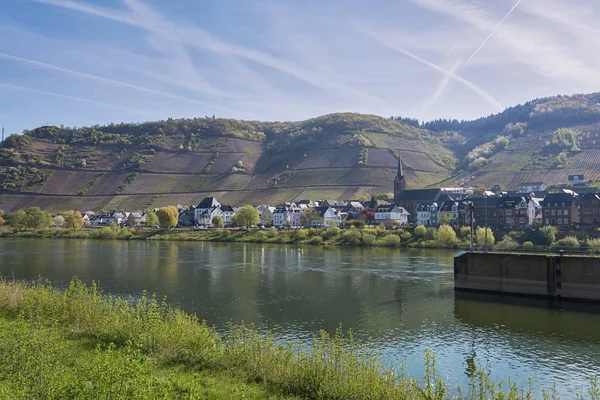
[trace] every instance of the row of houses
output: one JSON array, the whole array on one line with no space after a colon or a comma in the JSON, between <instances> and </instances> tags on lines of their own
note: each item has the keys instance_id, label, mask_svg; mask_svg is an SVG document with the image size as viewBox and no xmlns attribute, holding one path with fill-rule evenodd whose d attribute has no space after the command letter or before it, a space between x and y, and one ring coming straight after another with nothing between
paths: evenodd
<instances>
[{"instance_id":1,"label":"row of houses","mask_svg":"<svg viewBox=\"0 0 600 400\"><path fill-rule=\"evenodd\" d=\"M428 226L436 226L443 223L456 224L469 224L472 216L476 225L517 229L529 229L541 226L554 226L565 229L575 226L600 226L600 194L590 193L580 195L570 190L564 189L559 192L522 195L504 193L499 195L488 192L478 196L468 196L454 200L447 195L445 200L420 203L417 209L416 224Z\"/></svg>"}]
</instances>

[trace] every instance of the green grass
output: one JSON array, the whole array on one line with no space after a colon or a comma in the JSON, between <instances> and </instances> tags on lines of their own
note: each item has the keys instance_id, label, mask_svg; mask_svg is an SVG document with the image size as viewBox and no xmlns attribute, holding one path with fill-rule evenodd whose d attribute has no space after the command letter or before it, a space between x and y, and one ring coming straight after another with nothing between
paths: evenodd
<instances>
[{"instance_id":1,"label":"green grass","mask_svg":"<svg viewBox=\"0 0 600 400\"><path fill-rule=\"evenodd\" d=\"M13 399L136 399L158 398L251 399L400 399L493 398L512 399L533 398L532 388L519 388L508 380L505 384L491 382L484 371L478 370L465 390L451 391L436 374L435 356L427 352L425 356L426 371L421 381L406 377L403 373L386 368L373 350L356 344L352 332L344 333L340 327L332 336L322 331L309 345L298 343L282 344L280 338L242 326L233 326L221 336L195 317L146 295L133 301L105 295L96 284L86 285L75 278L65 291L58 290L45 283L27 284L0 280L0 398ZM594 400L600 398L596 377L592 377L587 395ZM543 398L557 395L552 391Z\"/></svg>"}]
</instances>

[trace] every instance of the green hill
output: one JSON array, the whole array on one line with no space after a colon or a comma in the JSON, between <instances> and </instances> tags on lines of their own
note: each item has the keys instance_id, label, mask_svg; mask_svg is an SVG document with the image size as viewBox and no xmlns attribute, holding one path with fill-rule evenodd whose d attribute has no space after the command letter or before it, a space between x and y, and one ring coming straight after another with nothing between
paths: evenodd
<instances>
[{"instance_id":1,"label":"green hill","mask_svg":"<svg viewBox=\"0 0 600 400\"><path fill-rule=\"evenodd\" d=\"M370 194L391 192L398 158L403 157L409 185L415 187L431 185L451 176L457 161L452 151L446 149L439 136L397 121L381 117L348 113L328 115L300 122L262 122L207 118L181 119L135 124L117 124L79 128L45 126L8 138L0 151L0 207L6 210L32 205L56 210L68 208L86 209L139 209L174 204L193 205L209 194L231 204L272 203L309 198L355 198Z\"/></svg>"},{"instance_id":2,"label":"green hill","mask_svg":"<svg viewBox=\"0 0 600 400\"><path fill-rule=\"evenodd\" d=\"M236 205L280 202L304 199L351 199L375 193L391 193L398 157L403 159L409 189L435 186L482 185L488 187L498 184L510 190L527 181L543 181L549 185L565 184L569 174L584 174L587 180L600 181L600 93L539 99L507 109L501 113L471 121L438 120L421 123L411 118L390 118L350 113L331 114L299 122L266 122L211 118L175 119L135 124L115 124L78 128L44 126L7 138L0 149L0 209L11 210L15 208L36 205L52 210L76 209L85 210L134 210L173 204L197 204L204 196L214 196L225 202Z\"/></svg>"}]
</instances>

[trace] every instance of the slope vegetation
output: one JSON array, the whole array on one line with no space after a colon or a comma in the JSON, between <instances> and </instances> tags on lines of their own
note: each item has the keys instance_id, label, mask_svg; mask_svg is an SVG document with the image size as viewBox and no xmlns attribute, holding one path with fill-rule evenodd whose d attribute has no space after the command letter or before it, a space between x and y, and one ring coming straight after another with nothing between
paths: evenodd
<instances>
[{"instance_id":1,"label":"slope vegetation","mask_svg":"<svg viewBox=\"0 0 600 400\"><path fill-rule=\"evenodd\" d=\"M172 204L196 204L205 196L215 196L222 201L238 205L249 203L275 203L306 198L355 198L375 193L391 192L398 158L403 158L409 186L418 187L433 184L450 176L457 162L452 151L446 149L437 135L401 122L376 116L346 113L328 115L300 122L262 122L204 118L159 121L139 124L115 124L74 129L54 126L45 126L8 138L0 151L0 208L9 210L26 205L38 205L47 209L60 210L66 207L87 210L113 209L120 210L141 209Z\"/></svg>"}]
</instances>

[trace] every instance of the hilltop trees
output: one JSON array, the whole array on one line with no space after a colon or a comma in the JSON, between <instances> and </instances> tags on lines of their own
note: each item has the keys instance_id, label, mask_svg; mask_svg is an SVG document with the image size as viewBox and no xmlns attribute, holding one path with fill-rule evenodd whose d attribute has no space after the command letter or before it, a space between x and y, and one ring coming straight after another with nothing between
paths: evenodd
<instances>
[{"instance_id":1,"label":"hilltop trees","mask_svg":"<svg viewBox=\"0 0 600 400\"><path fill-rule=\"evenodd\" d=\"M179 213L176 207L171 206L161 208L155 213L158 218L159 226L163 229L170 229L177 226Z\"/></svg>"}]
</instances>

